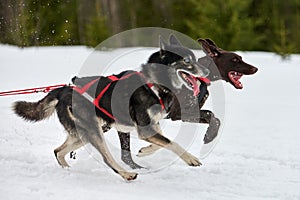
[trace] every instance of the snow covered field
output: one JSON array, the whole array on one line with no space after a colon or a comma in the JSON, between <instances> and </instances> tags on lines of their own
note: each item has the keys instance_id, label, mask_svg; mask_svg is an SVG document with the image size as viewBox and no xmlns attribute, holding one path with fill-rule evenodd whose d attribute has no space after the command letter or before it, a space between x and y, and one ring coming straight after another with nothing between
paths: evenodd
<instances>
[{"instance_id":1,"label":"snow covered field","mask_svg":"<svg viewBox=\"0 0 300 200\"><path fill-rule=\"evenodd\" d=\"M34 124L25 122L13 114L11 110L11 103L18 100L38 101L45 94L36 94L7 97L0 97L0 199L10 200L19 199L44 199L66 199L70 200L79 199L179 199L204 199L231 200L235 199L258 200L300 200L300 194L300 93L300 55L292 55L290 60L283 61L277 56L271 53L257 52L237 52L243 56L244 60L258 67L259 71L253 76L243 77L244 89L237 91L230 85L224 83L224 89L226 96L226 108L225 117L219 142L211 154L202 160L203 165L197 168L189 167L179 159L175 163L167 162L173 155L163 150L150 157L140 158L134 157L135 161L151 169L147 170L141 170L138 179L129 183L124 181L103 163L99 155L89 146L78 151L76 160L67 159L71 166L71 169L63 169L58 166L53 153L54 148L58 147L65 139L64 131L55 115L48 120ZM65 83L69 83L70 79L78 73L84 62L92 50L84 47L50 47L21 49L9 46L0 45L0 91L19 89ZM188 150L195 155L199 155L201 138L206 128L206 125L186 125L186 132L198 130L199 134ZM111 131L107 138L115 158L119 160L118 140L115 132ZM175 130L179 123L164 122L165 135L171 136L171 132ZM133 138L132 150L135 154L138 149L146 144ZM151 170L165 163L161 170ZM147 57L137 56L145 62Z\"/></svg>"}]
</instances>

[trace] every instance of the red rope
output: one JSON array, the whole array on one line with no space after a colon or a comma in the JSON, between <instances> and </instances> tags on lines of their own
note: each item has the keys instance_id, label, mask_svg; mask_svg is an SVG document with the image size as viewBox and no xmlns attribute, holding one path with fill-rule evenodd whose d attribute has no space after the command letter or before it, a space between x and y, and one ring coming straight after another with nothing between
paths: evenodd
<instances>
[{"instance_id":1,"label":"red rope","mask_svg":"<svg viewBox=\"0 0 300 200\"><path fill-rule=\"evenodd\" d=\"M3 92L0 92L0 96L8 96L12 95L27 94L38 93L40 92L47 93L51 91L60 87L67 86L67 84L58 84L60 85L55 85L42 87L32 88L19 90L15 90Z\"/></svg>"}]
</instances>

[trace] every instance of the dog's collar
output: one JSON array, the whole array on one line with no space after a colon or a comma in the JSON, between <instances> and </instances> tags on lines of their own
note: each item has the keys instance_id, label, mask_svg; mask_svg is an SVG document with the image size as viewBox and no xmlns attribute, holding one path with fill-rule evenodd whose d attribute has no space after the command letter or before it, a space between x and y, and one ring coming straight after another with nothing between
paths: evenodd
<instances>
[{"instance_id":1,"label":"dog's collar","mask_svg":"<svg viewBox=\"0 0 300 200\"><path fill-rule=\"evenodd\" d=\"M203 82L208 85L212 84L211 83L210 79L209 79L206 77L198 77L197 79L201 81L202 82Z\"/></svg>"}]
</instances>

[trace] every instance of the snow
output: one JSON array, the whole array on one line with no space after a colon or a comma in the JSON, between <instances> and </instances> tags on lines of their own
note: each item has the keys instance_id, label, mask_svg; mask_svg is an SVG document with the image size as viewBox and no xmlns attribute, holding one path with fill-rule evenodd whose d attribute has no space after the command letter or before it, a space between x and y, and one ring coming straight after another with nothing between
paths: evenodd
<instances>
[{"instance_id":1,"label":"snow","mask_svg":"<svg viewBox=\"0 0 300 200\"><path fill-rule=\"evenodd\" d=\"M161 150L152 156L140 158L134 156L134 160L149 169L138 170L139 174L138 179L127 183L104 164L99 154L89 145L77 151L75 160L67 158L72 168L66 169L59 168L53 153L54 148L58 147L65 139L65 133L55 114L48 120L34 124L26 122L14 115L10 108L13 101L22 100L36 101L42 98L45 94L36 94L6 97L0 97L0 172L0 199L52 199L173 199L216 199L220 200L245 199L269 200L273 199L296 200L300 199L300 138L299 129L300 97L299 92L300 78L300 55L292 55L290 59L284 61L278 56L272 53L258 52L238 52L248 62L258 67L260 71L256 75L241 78L244 85L244 90L235 90L231 85L223 83L225 95L225 114L222 124L221 136L215 148L209 155L201 160L203 164L201 167L190 167L167 151ZM4 91L65 83L69 83L71 78L78 74L92 50L85 47L46 47L21 49L0 44L0 91ZM165 121L162 124L165 135L184 143L189 152L200 157L201 141L207 125L199 125L176 123ZM120 160L118 142L115 131L111 131L106 137L110 148L117 161L124 167L128 169ZM132 134L132 150L135 154L139 148L148 144L138 140L136 134ZM147 49L144 53L139 53L132 65L145 62L151 50ZM177 136L178 129L198 134L185 133L188 140L184 141L182 135Z\"/></svg>"}]
</instances>

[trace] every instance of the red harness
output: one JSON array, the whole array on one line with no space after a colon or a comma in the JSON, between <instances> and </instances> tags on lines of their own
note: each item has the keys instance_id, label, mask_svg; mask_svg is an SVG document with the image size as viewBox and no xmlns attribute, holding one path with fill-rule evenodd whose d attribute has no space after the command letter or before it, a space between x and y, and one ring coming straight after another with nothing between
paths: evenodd
<instances>
[{"instance_id":1,"label":"red harness","mask_svg":"<svg viewBox=\"0 0 300 200\"><path fill-rule=\"evenodd\" d=\"M108 89L110 88L111 84L117 81L126 79L133 75L139 75L145 79L144 75L142 73L138 72L133 72L119 78L113 75L106 77L111 80L99 94L95 99L88 94L87 91L92 85L97 84L100 78L100 77L93 80L88 83L81 88L77 86L73 86L73 89L93 103L98 109L111 119L116 120L116 118L104 108L99 105L99 103L101 99ZM163 101L153 89L150 88L154 87L152 83L146 83L146 85L155 93L159 100L162 110L166 109L165 108Z\"/></svg>"},{"instance_id":2,"label":"red harness","mask_svg":"<svg viewBox=\"0 0 300 200\"><path fill-rule=\"evenodd\" d=\"M133 72L119 78L113 75L107 76L108 79L110 79L110 81L100 93L96 98L91 97L87 92L87 91L92 85L97 84L100 78L100 77L93 80L88 83L81 88L77 86L73 86L73 89L86 98L92 103L102 112L111 119L116 120L116 118L104 108L99 105L99 103L101 99L108 89L110 88L111 84L117 81L126 79L132 76L133 75L138 75L144 78L145 79L144 75L142 73L138 72ZM161 109L164 110L165 108L163 101L159 96L157 92L158 91L151 89L155 86L151 83L146 83L146 84L153 92L158 98L161 106ZM198 79L204 82L208 85L210 84L210 80L209 79L200 77Z\"/></svg>"}]
</instances>

